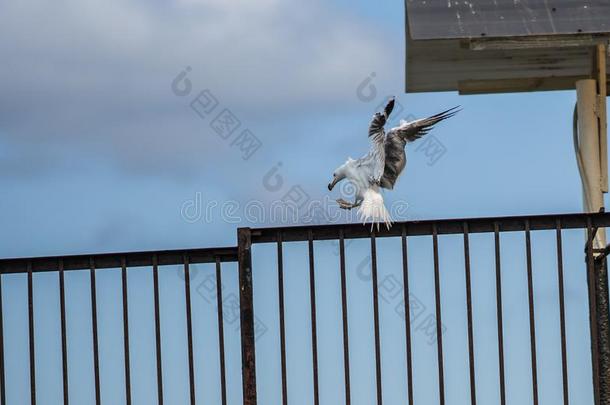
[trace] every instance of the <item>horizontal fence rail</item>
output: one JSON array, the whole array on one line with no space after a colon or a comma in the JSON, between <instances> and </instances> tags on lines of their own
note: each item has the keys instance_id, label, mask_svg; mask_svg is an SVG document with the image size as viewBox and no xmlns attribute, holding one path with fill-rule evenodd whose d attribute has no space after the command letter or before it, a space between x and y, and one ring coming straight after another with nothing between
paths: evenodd
<instances>
[{"instance_id":1,"label":"horizontal fence rail","mask_svg":"<svg viewBox=\"0 0 610 405\"><path fill-rule=\"evenodd\" d=\"M214 263L217 258L222 262L237 262L237 247L224 247L222 248L212 248L181 250L153 251L120 253L111 253L83 255L57 256L30 258L22 258L0 259L0 274L17 273L24 273L28 271L28 265L31 265L33 272L46 271L60 271L60 263L63 263L63 270L80 270L89 269L92 260L96 269L119 268L124 264L128 267L135 267L152 266L154 257L156 257L156 264L162 266L183 264L184 256L188 257L191 264L204 263Z\"/></svg>"},{"instance_id":2,"label":"horizontal fence rail","mask_svg":"<svg viewBox=\"0 0 610 405\"><path fill-rule=\"evenodd\" d=\"M375 233L376 237L400 237L402 233L402 227L406 227L406 236L432 236L434 226L438 235L462 234L464 223L468 223L469 233L493 233L497 224L498 232L525 231L527 220L531 231L555 229L557 219L561 222L562 229L586 229L589 219L593 228L610 227L610 214L604 213L596 213L594 214L576 214L498 217L430 220L400 222L395 224L388 230L383 226ZM328 240L339 239L341 232L345 239L370 238L372 225L352 224L342 224L288 227L256 228L250 228L252 243L276 242L280 231L283 242L307 241L311 230L313 240Z\"/></svg>"},{"instance_id":3,"label":"horizontal fence rail","mask_svg":"<svg viewBox=\"0 0 610 405\"><path fill-rule=\"evenodd\" d=\"M292 242L302 242L305 247L307 312L311 322L307 334L311 339L310 372L298 378L311 386L311 402L316 405L324 402L322 388L321 349L323 345L318 318L328 309L321 306L315 281L319 276L316 255L318 241L337 241L337 266L339 318L335 333L341 337L342 402L348 405L355 399L354 368L358 359L351 358L350 331L353 307L348 298L350 292L347 240L368 238L371 276L370 295L374 368L372 372L372 397L378 405L393 402L386 397L387 383L384 379L382 324L379 277L384 265L377 257L381 238L397 238L400 242L398 251L404 306L404 337L406 404L418 404L414 348L410 301L414 272L418 271L410 260L414 253L409 247L411 237L429 237L435 337L436 396L440 405L453 401L449 396L446 358L450 341L443 340L443 298L453 286L444 284L442 280L444 234L459 236L463 260L462 279L464 284L465 342L466 363L463 368L469 385L468 402L472 405L483 402L478 395L480 385L475 331L473 265L475 257L471 241L472 234L489 234L492 242L494 308L495 322L484 327L495 329L498 404L508 404L507 389L511 383L506 367L506 334L510 325L506 321L506 288L503 284L502 234L516 232L523 234L524 270L527 314L530 395L532 404L539 405L541 387L539 354L542 347L535 315L540 303L536 301L535 263L532 251L532 234L537 231L552 231L555 248L548 255L556 259L554 289L557 295L559 349L556 355L561 364L560 392L564 405L570 404L570 372L568 360L568 322L566 314L570 304L566 297L565 230L582 229L587 235L578 246L572 248L581 253L586 272L591 359L592 387L594 404L609 404L610 358L608 331L608 291L605 255L609 250L593 250L592 245L597 229L610 227L610 214L596 213L431 220L396 223L391 229L374 229L371 225L353 224L238 229L236 247L0 259L0 405L6 405L6 350L11 350L5 338L13 324L6 324L6 285L2 278L23 273L27 287L27 351L29 374L29 399L21 398L21 403L43 402L37 391L44 382L37 372L37 338L35 273L57 272L61 366L56 372L61 375L63 405L70 404L70 370L66 283L66 271L88 273L89 287L87 309L91 316L92 397L96 405L105 402L99 365L105 362L104 353L100 351L99 296L97 274L102 269L117 269L120 275L120 313L122 329L123 379L125 404L132 405L134 378L131 351L137 343L130 336L132 325L129 309L134 303L128 292L128 272L133 267L149 267L152 274L152 294L154 329L155 396L159 405L175 402L165 390L162 323L164 302L161 298L159 272L162 267L179 266L184 273L181 289L185 299L181 311L185 319L185 378L187 403L194 405L198 402L198 383L203 378L196 365L194 311L197 307L190 298L197 286L192 284L192 265L207 264L213 267L216 332L218 341L219 397L221 405L229 404L227 394L233 387L227 380L225 317L228 309L223 296L224 263L237 263L239 335L240 339L242 396L244 405L253 405L264 402L258 396L256 372L268 369L274 360L267 356L257 356L254 300L261 295L273 295L277 307L278 333L278 384L263 391L277 390L280 404L292 403L290 380L291 373L290 315L287 307L294 296L288 281L293 263L288 259ZM255 279L273 269L253 265L253 245L272 244L276 260L272 286L257 291Z\"/></svg>"}]
</instances>

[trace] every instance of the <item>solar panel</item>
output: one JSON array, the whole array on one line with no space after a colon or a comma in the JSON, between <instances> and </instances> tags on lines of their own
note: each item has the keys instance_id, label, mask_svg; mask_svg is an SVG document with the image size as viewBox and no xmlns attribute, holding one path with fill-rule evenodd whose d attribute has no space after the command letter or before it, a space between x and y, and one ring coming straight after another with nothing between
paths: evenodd
<instances>
[{"instance_id":1,"label":"solar panel","mask_svg":"<svg viewBox=\"0 0 610 405\"><path fill-rule=\"evenodd\" d=\"M406 0L407 12L411 38L415 40L426 39L444 39L544 35L610 32L610 0L436 0Z\"/></svg>"}]
</instances>

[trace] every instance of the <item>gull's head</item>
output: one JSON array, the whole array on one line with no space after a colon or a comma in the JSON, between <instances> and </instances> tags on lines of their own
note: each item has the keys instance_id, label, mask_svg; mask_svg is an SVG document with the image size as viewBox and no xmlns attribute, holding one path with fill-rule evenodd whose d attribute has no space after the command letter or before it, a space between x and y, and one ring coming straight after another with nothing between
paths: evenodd
<instances>
[{"instance_id":1,"label":"gull's head","mask_svg":"<svg viewBox=\"0 0 610 405\"><path fill-rule=\"evenodd\" d=\"M343 164L336 169L334 170L332 179L328 186L329 191L331 191L337 183L346 178L349 169L353 163L355 161L351 158L347 158L349 159Z\"/></svg>"}]
</instances>

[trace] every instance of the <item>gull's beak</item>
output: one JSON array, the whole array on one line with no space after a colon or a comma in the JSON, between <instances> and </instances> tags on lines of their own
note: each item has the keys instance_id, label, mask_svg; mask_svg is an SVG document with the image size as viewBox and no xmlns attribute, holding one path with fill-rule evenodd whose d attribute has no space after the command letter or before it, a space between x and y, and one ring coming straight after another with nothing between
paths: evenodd
<instances>
[{"instance_id":1,"label":"gull's beak","mask_svg":"<svg viewBox=\"0 0 610 405\"><path fill-rule=\"evenodd\" d=\"M329 191L333 191L332 190L336 184L339 180L340 179L336 176L334 176L332 181L328 184L328 187Z\"/></svg>"}]
</instances>

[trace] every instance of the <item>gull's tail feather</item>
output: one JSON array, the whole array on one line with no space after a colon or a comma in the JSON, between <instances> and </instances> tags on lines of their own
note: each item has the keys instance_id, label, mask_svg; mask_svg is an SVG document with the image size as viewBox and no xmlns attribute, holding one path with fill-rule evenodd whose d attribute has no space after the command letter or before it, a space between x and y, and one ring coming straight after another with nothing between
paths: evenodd
<instances>
[{"instance_id":1,"label":"gull's tail feather","mask_svg":"<svg viewBox=\"0 0 610 405\"><path fill-rule=\"evenodd\" d=\"M368 220L372 221L372 226L377 223L377 229L379 229L379 223L383 222L386 226L388 230L392 226L392 221L391 217L384 204L383 198L378 189L370 188L365 191L362 204L358 207L358 213L361 221L365 224Z\"/></svg>"}]
</instances>

